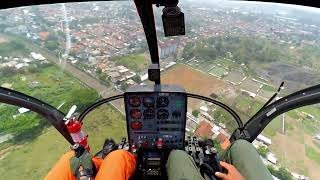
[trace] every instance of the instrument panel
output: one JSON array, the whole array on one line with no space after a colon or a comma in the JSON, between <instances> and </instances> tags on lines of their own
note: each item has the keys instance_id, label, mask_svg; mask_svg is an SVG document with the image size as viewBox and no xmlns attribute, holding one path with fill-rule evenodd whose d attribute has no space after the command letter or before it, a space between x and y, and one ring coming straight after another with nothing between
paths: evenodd
<instances>
[{"instance_id":1,"label":"instrument panel","mask_svg":"<svg viewBox=\"0 0 320 180\"><path fill-rule=\"evenodd\" d=\"M162 143L164 147L171 149L184 149L184 143L186 119L187 103L187 97L184 89L178 86L172 85L156 85L154 86L136 86L127 90L124 97L126 114L128 138L130 147L133 145L138 148L151 149L158 147L159 143Z\"/></svg>"}]
</instances>

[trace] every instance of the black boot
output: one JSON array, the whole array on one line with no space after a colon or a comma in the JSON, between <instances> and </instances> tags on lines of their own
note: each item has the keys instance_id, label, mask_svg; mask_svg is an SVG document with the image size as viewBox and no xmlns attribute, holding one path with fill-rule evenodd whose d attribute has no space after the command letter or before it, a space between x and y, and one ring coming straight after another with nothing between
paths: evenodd
<instances>
[{"instance_id":1,"label":"black boot","mask_svg":"<svg viewBox=\"0 0 320 180\"><path fill-rule=\"evenodd\" d=\"M114 140L113 139L109 139L107 138L104 143L102 151L103 155L103 158L109 154L111 152L117 149L117 146Z\"/></svg>"}]
</instances>

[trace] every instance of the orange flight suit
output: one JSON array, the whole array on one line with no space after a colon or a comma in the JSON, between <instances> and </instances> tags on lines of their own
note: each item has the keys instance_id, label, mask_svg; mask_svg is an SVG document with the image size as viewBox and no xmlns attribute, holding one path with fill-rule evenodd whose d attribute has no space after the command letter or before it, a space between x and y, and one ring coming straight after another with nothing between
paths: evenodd
<instances>
[{"instance_id":1,"label":"orange flight suit","mask_svg":"<svg viewBox=\"0 0 320 180\"><path fill-rule=\"evenodd\" d=\"M98 171L96 175L95 180L127 180L134 174L136 166L136 157L128 151L122 150L116 150L107 155L105 159L96 158L92 158L93 161ZM71 170L70 163L70 159L74 156L74 152L70 151L63 155L53 168L50 171L44 179L47 180L74 180L76 179Z\"/></svg>"}]
</instances>

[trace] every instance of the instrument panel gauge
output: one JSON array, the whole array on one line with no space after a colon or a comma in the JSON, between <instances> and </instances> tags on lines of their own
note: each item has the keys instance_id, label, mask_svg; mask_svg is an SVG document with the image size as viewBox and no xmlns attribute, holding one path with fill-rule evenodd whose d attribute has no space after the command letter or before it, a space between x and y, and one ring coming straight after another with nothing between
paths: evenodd
<instances>
[{"instance_id":1,"label":"instrument panel gauge","mask_svg":"<svg viewBox=\"0 0 320 180\"><path fill-rule=\"evenodd\" d=\"M146 111L145 109L143 113L144 119L151 119L155 118L155 111L152 109L146 109Z\"/></svg>"},{"instance_id":2,"label":"instrument panel gauge","mask_svg":"<svg viewBox=\"0 0 320 180\"><path fill-rule=\"evenodd\" d=\"M133 96L135 97L130 97L129 99L129 103L132 107L136 107L140 106L141 102L140 98L138 97Z\"/></svg>"},{"instance_id":3,"label":"instrument panel gauge","mask_svg":"<svg viewBox=\"0 0 320 180\"><path fill-rule=\"evenodd\" d=\"M160 96L157 100L157 107L163 108L168 106L169 102L168 97L162 96Z\"/></svg>"},{"instance_id":4,"label":"instrument panel gauge","mask_svg":"<svg viewBox=\"0 0 320 180\"><path fill-rule=\"evenodd\" d=\"M161 110L158 110L157 114L157 118L160 119L167 119L169 117L169 113L168 110L164 109L159 109Z\"/></svg>"},{"instance_id":5,"label":"instrument panel gauge","mask_svg":"<svg viewBox=\"0 0 320 180\"><path fill-rule=\"evenodd\" d=\"M154 99L153 97L144 97L143 100L143 105L146 107L154 107L154 102L155 104Z\"/></svg>"},{"instance_id":6,"label":"instrument panel gauge","mask_svg":"<svg viewBox=\"0 0 320 180\"><path fill-rule=\"evenodd\" d=\"M142 115L141 111L138 109L132 109L131 108L130 113L131 118L136 119L140 119Z\"/></svg>"}]
</instances>

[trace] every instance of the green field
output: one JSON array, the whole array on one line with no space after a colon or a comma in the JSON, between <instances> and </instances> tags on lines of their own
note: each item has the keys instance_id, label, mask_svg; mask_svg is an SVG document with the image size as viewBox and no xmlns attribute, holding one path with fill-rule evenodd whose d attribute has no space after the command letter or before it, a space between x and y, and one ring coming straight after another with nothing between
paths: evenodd
<instances>
[{"instance_id":1,"label":"green field","mask_svg":"<svg viewBox=\"0 0 320 180\"><path fill-rule=\"evenodd\" d=\"M266 85L263 85L262 90L268 91L271 92L276 92L277 88L276 90L274 87Z\"/></svg>"},{"instance_id":2,"label":"green field","mask_svg":"<svg viewBox=\"0 0 320 180\"><path fill-rule=\"evenodd\" d=\"M227 76L223 79L228 80L234 83L238 83L242 81L241 80L244 78L243 74L237 71L233 71L229 73L228 76Z\"/></svg>"},{"instance_id":3,"label":"green field","mask_svg":"<svg viewBox=\"0 0 320 180\"><path fill-rule=\"evenodd\" d=\"M14 56L16 57L24 54L27 53L27 49L25 48L24 44L16 40L12 40L14 41L4 42L6 43L0 43L0 56L9 56L13 55L12 52L14 52Z\"/></svg>"},{"instance_id":4,"label":"green field","mask_svg":"<svg viewBox=\"0 0 320 180\"><path fill-rule=\"evenodd\" d=\"M122 65L136 72L140 72L146 70L146 69L149 64L149 59L146 58L144 54L135 54L137 55L132 55L120 57L117 57L112 59L116 64L117 65Z\"/></svg>"},{"instance_id":5,"label":"green field","mask_svg":"<svg viewBox=\"0 0 320 180\"><path fill-rule=\"evenodd\" d=\"M261 84L252 80L253 79L247 78L241 85L242 88L251 92L256 93L259 88Z\"/></svg>"},{"instance_id":6,"label":"green field","mask_svg":"<svg viewBox=\"0 0 320 180\"><path fill-rule=\"evenodd\" d=\"M220 67L216 67L218 66L215 67L208 72L212 74L213 74L219 77L221 77L227 72L224 68Z\"/></svg>"},{"instance_id":7,"label":"green field","mask_svg":"<svg viewBox=\"0 0 320 180\"><path fill-rule=\"evenodd\" d=\"M49 128L44 130L42 134L33 140L22 145L18 146L11 146L12 150L2 160L0 156L0 172L2 175L1 179L19 180L22 179L27 180L42 179L63 153L69 151L69 146L66 140L53 128ZM124 117L119 112L109 105L104 105L89 114L84 121L85 125L85 130L89 136L89 142L92 154L93 154L100 150L106 137L113 137L117 140L126 135L126 127Z\"/></svg>"},{"instance_id":8,"label":"green field","mask_svg":"<svg viewBox=\"0 0 320 180\"><path fill-rule=\"evenodd\" d=\"M11 84L13 89L39 99L53 106L57 107L62 104L64 105L59 109L66 113L73 104L77 105L80 112L88 105L99 99L98 93L94 90L84 85L76 79L51 64L49 64L44 67L39 68L35 71L30 72L28 68L23 71L18 71L8 76L0 78L0 85L7 83ZM29 112L19 116L14 120L13 115L19 114L17 110L19 107L5 105L0 107L0 131L6 133L20 134L28 131L32 134L33 129L39 125L46 126L41 120L42 118L35 114Z\"/></svg>"},{"instance_id":9,"label":"green field","mask_svg":"<svg viewBox=\"0 0 320 180\"><path fill-rule=\"evenodd\" d=\"M319 166L320 164L320 152L315 150L315 149L307 145L305 147L306 152L306 156L317 163Z\"/></svg>"},{"instance_id":10,"label":"green field","mask_svg":"<svg viewBox=\"0 0 320 180\"><path fill-rule=\"evenodd\" d=\"M250 115L252 116L258 112L263 106L264 104L258 101L255 101L255 102L251 108Z\"/></svg>"},{"instance_id":11,"label":"green field","mask_svg":"<svg viewBox=\"0 0 320 180\"><path fill-rule=\"evenodd\" d=\"M236 109L240 112L240 111L242 112L246 112L249 108L250 104L254 101L251 97L244 95L240 95L236 97L235 100L234 99Z\"/></svg>"},{"instance_id":12,"label":"green field","mask_svg":"<svg viewBox=\"0 0 320 180\"><path fill-rule=\"evenodd\" d=\"M278 133L281 129L282 125L282 116L279 116L277 117L270 122L267 127L263 130L263 134L270 138L271 137L275 136L277 131Z\"/></svg>"}]
</instances>

